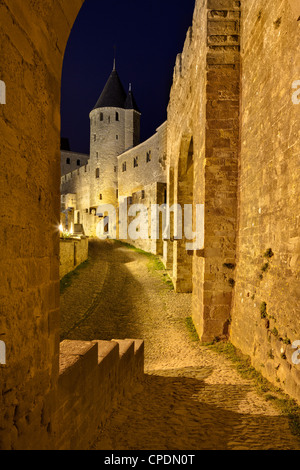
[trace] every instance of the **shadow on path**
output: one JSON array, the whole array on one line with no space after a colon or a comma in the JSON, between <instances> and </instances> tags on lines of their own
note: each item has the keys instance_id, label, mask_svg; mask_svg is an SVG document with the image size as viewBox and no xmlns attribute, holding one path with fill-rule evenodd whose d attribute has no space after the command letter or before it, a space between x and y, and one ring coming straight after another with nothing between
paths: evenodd
<instances>
[{"instance_id":1,"label":"shadow on path","mask_svg":"<svg viewBox=\"0 0 300 470\"><path fill-rule=\"evenodd\" d=\"M155 371L155 375L147 375L137 394L123 402L121 407L114 413L100 435L92 450L229 450L248 449L246 450L292 449L288 426L286 419L280 416L268 416L245 414L236 412L241 402L245 399L250 387L243 385L207 385L203 380L211 375L211 370L204 368L187 369L167 371Z\"/></svg>"}]
</instances>

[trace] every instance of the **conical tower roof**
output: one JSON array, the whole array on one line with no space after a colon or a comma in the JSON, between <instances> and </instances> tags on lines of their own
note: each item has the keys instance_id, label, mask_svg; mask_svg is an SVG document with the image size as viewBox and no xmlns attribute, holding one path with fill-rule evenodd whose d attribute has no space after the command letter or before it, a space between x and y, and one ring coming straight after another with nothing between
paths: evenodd
<instances>
[{"instance_id":1,"label":"conical tower roof","mask_svg":"<svg viewBox=\"0 0 300 470\"><path fill-rule=\"evenodd\" d=\"M129 90L129 91L124 105L125 109L132 109L138 112L140 112L140 111L135 100L131 87L131 85L130 83Z\"/></svg>"},{"instance_id":2,"label":"conical tower roof","mask_svg":"<svg viewBox=\"0 0 300 470\"><path fill-rule=\"evenodd\" d=\"M115 67L114 68L96 104L94 108L95 109L106 107L124 108L126 99L126 93L120 79Z\"/></svg>"}]
</instances>

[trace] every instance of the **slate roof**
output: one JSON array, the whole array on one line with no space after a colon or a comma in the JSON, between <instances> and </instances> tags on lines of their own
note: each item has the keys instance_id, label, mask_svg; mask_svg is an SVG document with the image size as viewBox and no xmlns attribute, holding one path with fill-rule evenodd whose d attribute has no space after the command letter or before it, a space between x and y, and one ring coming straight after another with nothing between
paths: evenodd
<instances>
[{"instance_id":1,"label":"slate roof","mask_svg":"<svg viewBox=\"0 0 300 470\"><path fill-rule=\"evenodd\" d=\"M115 68L114 68L94 108L97 109L106 107L110 107L128 109L133 109L140 112L137 105L130 86L130 89L127 95L117 72Z\"/></svg>"},{"instance_id":2,"label":"slate roof","mask_svg":"<svg viewBox=\"0 0 300 470\"><path fill-rule=\"evenodd\" d=\"M124 109L132 109L137 111L140 112L139 108L138 107L132 92L133 91L129 90L125 103L124 107L126 108Z\"/></svg>"},{"instance_id":3,"label":"slate roof","mask_svg":"<svg viewBox=\"0 0 300 470\"><path fill-rule=\"evenodd\" d=\"M124 108L124 104L126 99L126 93L116 70L113 70L99 98L94 108L95 109L106 107Z\"/></svg>"}]
</instances>

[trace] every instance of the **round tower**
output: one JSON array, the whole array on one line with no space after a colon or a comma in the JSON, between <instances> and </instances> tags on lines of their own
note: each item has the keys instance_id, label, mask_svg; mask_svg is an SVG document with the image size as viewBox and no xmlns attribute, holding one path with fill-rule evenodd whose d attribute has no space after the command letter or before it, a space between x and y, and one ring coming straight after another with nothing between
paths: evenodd
<instances>
[{"instance_id":1,"label":"round tower","mask_svg":"<svg viewBox=\"0 0 300 470\"><path fill-rule=\"evenodd\" d=\"M91 170L90 183L91 207L97 207L101 204L112 204L117 206L118 202L118 161L117 157L126 150L138 144L140 136L140 114L133 96L131 86L127 95L114 65L114 67L106 84L94 108L90 114L90 172Z\"/></svg>"}]
</instances>

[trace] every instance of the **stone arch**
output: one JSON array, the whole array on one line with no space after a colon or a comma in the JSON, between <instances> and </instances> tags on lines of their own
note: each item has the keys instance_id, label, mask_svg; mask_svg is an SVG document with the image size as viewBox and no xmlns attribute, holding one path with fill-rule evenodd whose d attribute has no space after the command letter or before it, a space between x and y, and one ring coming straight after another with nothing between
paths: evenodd
<instances>
[{"instance_id":1,"label":"stone arch","mask_svg":"<svg viewBox=\"0 0 300 470\"><path fill-rule=\"evenodd\" d=\"M183 230L182 239L176 239L176 227L174 231L175 236L173 254L173 275L175 287L177 292L184 292L188 293L193 291L193 252L188 252L185 245L188 241L185 236L184 223L185 225L187 215L184 209L184 205L193 205L194 201L194 141L192 132L188 131L182 135L179 149L178 162L175 169L174 190L174 203L179 205L182 209L183 217Z\"/></svg>"},{"instance_id":2,"label":"stone arch","mask_svg":"<svg viewBox=\"0 0 300 470\"><path fill-rule=\"evenodd\" d=\"M15 350L9 357L8 367L0 368L0 394L7 392L6 387L15 391L7 396L6 403L7 418L0 429L0 449L45 448L51 447L51 424L47 418L35 428L39 432L34 432L24 417L45 414L45 407L50 406L49 394L54 394L57 387L59 374L59 258L60 184L60 101L62 68L65 48L73 25L84 0L63 1L58 0L30 2L3 0L1 10L4 16L0 32L0 41L2 45L1 62L1 79L6 85L6 104L0 107L0 125L1 129L0 152L2 156L1 209L1 226L2 266L7 286L3 300L5 306L1 315L0 335L5 335L7 351ZM18 420L25 421L21 433L16 430ZM22 409L16 417L16 404L22 403ZM25 393L27 402L22 402Z\"/></svg>"}]
</instances>

